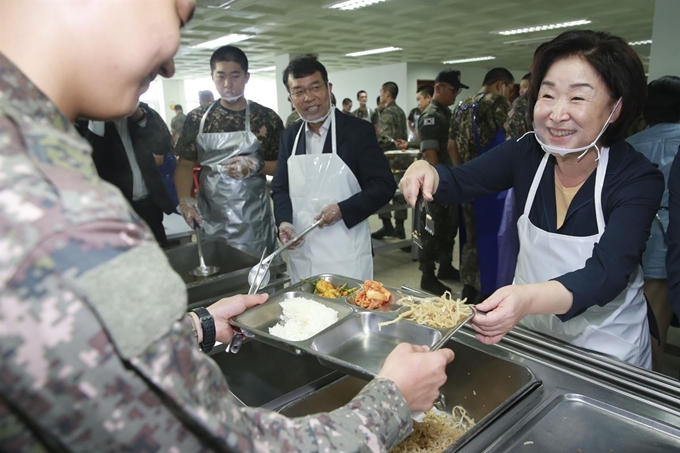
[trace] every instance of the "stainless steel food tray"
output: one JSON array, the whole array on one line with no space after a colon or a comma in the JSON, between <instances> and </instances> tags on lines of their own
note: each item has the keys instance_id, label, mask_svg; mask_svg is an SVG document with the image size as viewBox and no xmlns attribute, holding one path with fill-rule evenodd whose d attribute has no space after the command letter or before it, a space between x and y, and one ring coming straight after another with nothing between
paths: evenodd
<instances>
[{"instance_id":1,"label":"stainless steel food tray","mask_svg":"<svg viewBox=\"0 0 680 453\"><path fill-rule=\"evenodd\" d=\"M272 295L266 303L251 309L234 319L231 323L250 334L257 340L298 354L307 353L317 357L323 364L348 374L370 379L379 372L387 356L399 343L406 342L411 344L428 346L432 350L439 349L469 318L456 327L448 329L438 329L403 320L379 329L378 323L394 320L405 307L397 306L395 302L399 299L398 288L386 287L393 295L388 305L380 310L367 310L352 304L347 298L329 299L314 295L310 284L300 282ZM315 335L303 341L288 341L270 334L268 330L279 322L282 311L279 303L293 297L304 297L318 302L338 312L338 321ZM354 279L323 273L308 280L325 279L334 284L346 284L350 287L361 286L363 282ZM401 291L404 295L417 294Z\"/></svg>"},{"instance_id":2,"label":"stainless steel food tray","mask_svg":"<svg viewBox=\"0 0 680 453\"><path fill-rule=\"evenodd\" d=\"M664 453L680 451L680 429L627 411L604 402L580 394L568 393L558 390L554 396L538 407L522 421L517 428L495 443L487 452L510 452L514 451L531 452L571 453L578 452L612 452L616 453L629 452Z\"/></svg>"}]
</instances>

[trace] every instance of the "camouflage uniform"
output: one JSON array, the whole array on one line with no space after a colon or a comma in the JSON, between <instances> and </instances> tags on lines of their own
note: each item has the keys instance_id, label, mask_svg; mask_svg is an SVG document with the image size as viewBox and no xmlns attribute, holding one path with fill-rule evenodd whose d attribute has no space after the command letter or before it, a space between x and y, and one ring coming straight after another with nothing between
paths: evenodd
<instances>
[{"instance_id":1,"label":"camouflage uniform","mask_svg":"<svg viewBox=\"0 0 680 453\"><path fill-rule=\"evenodd\" d=\"M288 117L285 124L285 128L287 128L292 125L298 122L301 118L297 110L293 110Z\"/></svg>"},{"instance_id":2,"label":"camouflage uniform","mask_svg":"<svg viewBox=\"0 0 680 453\"><path fill-rule=\"evenodd\" d=\"M371 116L371 123L379 129L381 110L377 108L372 111Z\"/></svg>"},{"instance_id":3,"label":"camouflage uniform","mask_svg":"<svg viewBox=\"0 0 680 453\"><path fill-rule=\"evenodd\" d=\"M393 102L383 108L379 117L379 132L378 140L382 149L386 151L396 149L395 144L387 136L394 140L407 139L408 133L406 123L406 116L403 110L394 102ZM413 161L413 159L406 156L400 156L390 156L390 165L398 184L404 172ZM394 219L402 222L407 219L407 209L401 209L394 212ZM395 206L406 204L405 200L402 195L396 195L391 202ZM380 219L391 219L391 212L378 214Z\"/></svg>"},{"instance_id":4,"label":"camouflage uniform","mask_svg":"<svg viewBox=\"0 0 680 453\"><path fill-rule=\"evenodd\" d=\"M532 128L527 115L528 102L526 94L518 97L513 103L511 107L506 120L504 124L504 128L506 132L506 138L508 139L521 137L523 135Z\"/></svg>"},{"instance_id":5,"label":"camouflage uniform","mask_svg":"<svg viewBox=\"0 0 680 453\"><path fill-rule=\"evenodd\" d=\"M186 290L181 278L173 272L146 225L133 212L118 190L98 177L90 156L91 150L62 113L17 69L0 53L0 194L0 316L0 451L15 452L72 451L100 452L302 451L371 451L386 451L412 432L411 414L401 394L391 380L375 379L349 405L328 414L291 420L268 410L241 407L228 392L228 386L218 366L198 349L192 323L186 313Z\"/></svg>"},{"instance_id":6,"label":"camouflage uniform","mask_svg":"<svg viewBox=\"0 0 680 453\"><path fill-rule=\"evenodd\" d=\"M351 113L355 117L363 119L367 121L371 121L373 114L375 113L374 110L370 109L367 106L365 111L358 108Z\"/></svg>"},{"instance_id":7,"label":"camouflage uniform","mask_svg":"<svg viewBox=\"0 0 680 453\"><path fill-rule=\"evenodd\" d=\"M447 263L451 264L455 238L458 228L458 206L439 205L431 204L431 212L435 225L435 235L433 236L428 233L423 234L423 247L419 252L419 268L422 272L432 273L435 269L435 261L441 264ZM449 128L452 115L450 109L433 100L422 113L419 119L418 129L420 133L420 151L435 149L441 165L452 165L448 149ZM424 231L425 217L421 216L422 224L420 231Z\"/></svg>"},{"instance_id":8,"label":"camouflage uniform","mask_svg":"<svg viewBox=\"0 0 680 453\"><path fill-rule=\"evenodd\" d=\"M486 93L479 101L476 124L480 145L484 148L492 141L497 131L502 128L507 118L510 105L504 96L492 93ZM481 290L475 221L473 202L471 201L462 205L463 216L466 233L466 242L461 251L461 283L474 287L477 291ZM462 163L468 162L478 156L472 129L473 121L473 109L458 111L462 107L472 105L476 102L479 94L467 98L461 103L452 117L451 123L450 138L456 142Z\"/></svg>"},{"instance_id":9,"label":"camouflage uniform","mask_svg":"<svg viewBox=\"0 0 680 453\"><path fill-rule=\"evenodd\" d=\"M283 127L283 123L279 116L274 111L255 102L250 101L250 119L251 131L255 134L263 149L265 161L274 161L278 160L279 140ZM205 113L213 104L211 104L194 109L188 114L179 140L176 147L176 152L181 158L193 161L197 160L196 138L198 133L201 119ZM237 111L230 110L219 104L208 115L205 122L203 132L208 133L244 131L245 127L245 110Z\"/></svg>"},{"instance_id":10,"label":"camouflage uniform","mask_svg":"<svg viewBox=\"0 0 680 453\"><path fill-rule=\"evenodd\" d=\"M177 114L172 118L171 123L171 130L173 138L173 145L177 145L176 144L181 134L184 122L186 118L186 114L182 113Z\"/></svg>"}]
</instances>

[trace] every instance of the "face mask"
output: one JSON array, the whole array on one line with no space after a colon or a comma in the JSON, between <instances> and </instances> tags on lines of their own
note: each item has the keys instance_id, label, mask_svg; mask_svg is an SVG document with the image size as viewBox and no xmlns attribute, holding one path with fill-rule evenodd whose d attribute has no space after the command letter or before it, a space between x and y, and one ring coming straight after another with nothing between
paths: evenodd
<instances>
[{"instance_id":1,"label":"face mask","mask_svg":"<svg viewBox=\"0 0 680 453\"><path fill-rule=\"evenodd\" d=\"M583 153L577 158L579 160L584 157L587 152L594 146L598 155L597 159L599 160L600 154L600 150L596 143L597 143L606 130L610 123L609 122L614 114L622 99L620 97L614 108L610 114L599 134L596 137L590 144L582 147L570 149L555 147L544 143L535 131L531 131L526 134L533 133L537 141L545 152L551 154L556 154L562 156L572 153L579 152Z\"/></svg>"},{"instance_id":2,"label":"face mask","mask_svg":"<svg viewBox=\"0 0 680 453\"><path fill-rule=\"evenodd\" d=\"M235 96L229 97L225 96L221 96L221 100L222 99L229 103L233 103L237 101L244 96L243 92L242 94Z\"/></svg>"},{"instance_id":3,"label":"face mask","mask_svg":"<svg viewBox=\"0 0 680 453\"><path fill-rule=\"evenodd\" d=\"M331 114L335 109L335 107L331 102L328 112L322 117L315 120L307 120L304 116L300 111L296 109L298 113L302 119L303 120L308 123L316 124L324 122ZM329 99L331 99L331 93L330 88L329 86L328 93Z\"/></svg>"}]
</instances>

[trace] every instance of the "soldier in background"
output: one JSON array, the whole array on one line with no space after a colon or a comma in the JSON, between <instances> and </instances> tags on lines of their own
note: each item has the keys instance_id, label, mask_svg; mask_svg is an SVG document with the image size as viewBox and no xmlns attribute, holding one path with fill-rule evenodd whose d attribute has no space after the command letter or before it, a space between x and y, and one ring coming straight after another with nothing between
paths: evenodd
<instances>
[{"instance_id":1,"label":"soldier in background","mask_svg":"<svg viewBox=\"0 0 680 453\"><path fill-rule=\"evenodd\" d=\"M422 113L430 103L434 94L434 88L430 85L424 85L416 92L416 102L417 106L411 110L407 118L408 122L407 125L410 132L409 141L415 143L419 140L418 127L418 121Z\"/></svg>"},{"instance_id":2,"label":"soldier in background","mask_svg":"<svg viewBox=\"0 0 680 453\"><path fill-rule=\"evenodd\" d=\"M446 379L444 367L454 356L450 349L427 353L424 347L401 344L388 357L380 373L346 406L330 413L293 420L264 409L242 407L231 395L223 374L212 360L198 350L209 351L214 341L229 342L232 336L229 319L266 300L268 295L234 296L188 315L185 283L171 268L147 227L134 213L118 189L98 178L89 155L92 150L71 124L79 117L105 119L122 118L131 112L155 75L172 77L180 29L193 16L194 0L148 0L128 3L124 9L116 2L92 2L84 9L81 0L0 2L0 190L4 195L0 208L0 247L11 252L0 255L0 370L0 451L158 451L275 452L311 451L323 444L325 451L388 451L412 431L411 411L429 410ZM97 75L113 73L104 91ZM128 24L121 34L120 24Z\"/></svg>"},{"instance_id":3,"label":"soldier in background","mask_svg":"<svg viewBox=\"0 0 680 453\"><path fill-rule=\"evenodd\" d=\"M173 146L175 146L181 134L182 129L186 116L183 112L183 107L177 103L174 107L175 115L171 121L171 126L172 142Z\"/></svg>"},{"instance_id":4,"label":"soldier in background","mask_svg":"<svg viewBox=\"0 0 680 453\"><path fill-rule=\"evenodd\" d=\"M376 102L376 109L374 109L371 115L370 119L376 130L376 134L379 135L380 125L380 114L383 108L384 107L382 103L381 96L378 96Z\"/></svg>"},{"instance_id":5,"label":"soldier in background","mask_svg":"<svg viewBox=\"0 0 680 453\"><path fill-rule=\"evenodd\" d=\"M204 90L203 91L199 91L199 106L201 107L212 104L214 101L214 96L211 90Z\"/></svg>"},{"instance_id":6,"label":"soldier in background","mask_svg":"<svg viewBox=\"0 0 680 453\"><path fill-rule=\"evenodd\" d=\"M373 111L367 106L367 95L366 91L362 90L357 93L357 100L359 103L359 107L351 113L356 117L361 118L366 120L371 121Z\"/></svg>"},{"instance_id":7,"label":"soldier in background","mask_svg":"<svg viewBox=\"0 0 680 453\"><path fill-rule=\"evenodd\" d=\"M506 140L520 137L530 130L532 130L527 114L528 102L526 94L529 89L531 77L531 73L527 73L521 80L520 85L519 95L512 104L505 123L504 124L504 128L506 132Z\"/></svg>"},{"instance_id":8,"label":"soldier in background","mask_svg":"<svg viewBox=\"0 0 680 453\"><path fill-rule=\"evenodd\" d=\"M342 112L346 114L351 115L352 103L351 99L347 98L344 98L342 102Z\"/></svg>"},{"instance_id":9,"label":"soldier in background","mask_svg":"<svg viewBox=\"0 0 680 453\"><path fill-rule=\"evenodd\" d=\"M514 85L514 77L506 68L495 68L488 72L478 93L465 99L458 107L452 117L452 125L449 139L454 140L462 164L469 161L504 141L506 135L503 126L506 120L510 106L507 97L511 92ZM496 290L498 234L503 209L504 199L499 195L480 197L462 206L466 238L461 253L461 281L464 285L462 297L473 303L479 302ZM485 234L483 238L478 238L477 232L479 224L484 227ZM484 268L484 283L480 274L480 267ZM480 243L486 252L478 253Z\"/></svg>"},{"instance_id":10,"label":"soldier in background","mask_svg":"<svg viewBox=\"0 0 680 453\"><path fill-rule=\"evenodd\" d=\"M379 124L378 141L383 150L387 151L397 149L397 141L407 139L406 117L404 111L395 103L399 90L397 84L393 82L386 82L380 89L380 102L383 107L380 113ZM400 239L405 239L405 232L404 223L407 218L406 202L401 195L396 195L392 201L392 206L401 206L405 208L394 211L395 225L393 226L391 221L392 213L388 212L379 214L379 218L382 220L383 226L371 235L374 239L382 239L386 237L396 237ZM398 183L404 172L413 161L406 156L390 156L390 165Z\"/></svg>"}]
</instances>

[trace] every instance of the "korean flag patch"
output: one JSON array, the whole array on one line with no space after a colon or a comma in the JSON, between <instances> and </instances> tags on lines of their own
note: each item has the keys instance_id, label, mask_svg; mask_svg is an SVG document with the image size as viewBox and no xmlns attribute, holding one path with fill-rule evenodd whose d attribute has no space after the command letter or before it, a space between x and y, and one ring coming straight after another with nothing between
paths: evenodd
<instances>
[{"instance_id":1,"label":"korean flag patch","mask_svg":"<svg viewBox=\"0 0 680 453\"><path fill-rule=\"evenodd\" d=\"M429 117L431 118L425 118L423 121L423 125L426 126L433 126L435 123L435 118Z\"/></svg>"}]
</instances>

